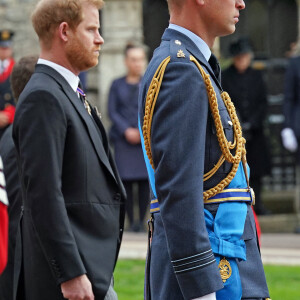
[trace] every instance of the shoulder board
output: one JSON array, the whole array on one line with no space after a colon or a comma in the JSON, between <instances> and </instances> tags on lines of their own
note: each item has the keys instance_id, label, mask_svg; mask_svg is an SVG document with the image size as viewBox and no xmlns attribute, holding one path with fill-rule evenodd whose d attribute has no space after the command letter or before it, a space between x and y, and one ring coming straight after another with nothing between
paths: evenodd
<instances>
[{"instance_id":1,"label":"shoulder board","mask_svg":"<svg viewBox=\"0 0 300 300\"><path fill-rule=\"evenodd\" d=\"M190 53L186 50L185 45L181 41L177 39L174 39L170 41L170 53L171 61L176 61L181 62L179 61L185 62L189 61L189 59Z\"/></svg>"}]
</instances>

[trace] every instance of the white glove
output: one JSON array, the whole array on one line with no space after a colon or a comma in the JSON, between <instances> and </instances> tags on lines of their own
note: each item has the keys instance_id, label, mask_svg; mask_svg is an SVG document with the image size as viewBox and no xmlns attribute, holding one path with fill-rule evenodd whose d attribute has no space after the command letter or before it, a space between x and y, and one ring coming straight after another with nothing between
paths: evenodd
<instances>
[{"instance_id":1,"label":"white glove","mask_svg":"<svg viewBox=\"0 0 300 300\"><path fill-rule=\"evenodd\" d=\"M295 152L297 150L298 146L297 140L293 131L291 128L284 128L281 132L282 141L285 148L291 152Z\"/></svg>"},{"instance_id":2,"label":"white glove","mask_svg":"<svg viewBox=\"0 0 300 300\"><path fill-rule=\"evenodd\" d=\"M202 297L193 299L191 300L216 300L216 293L212 293L207 295L206 295Z\"/></svg>"}]
</instances>

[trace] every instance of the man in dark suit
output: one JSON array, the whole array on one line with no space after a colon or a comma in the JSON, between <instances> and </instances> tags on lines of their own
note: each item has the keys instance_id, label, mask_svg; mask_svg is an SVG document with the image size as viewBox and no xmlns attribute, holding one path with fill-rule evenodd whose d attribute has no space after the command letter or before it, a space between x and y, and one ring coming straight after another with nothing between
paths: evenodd
<instances>
[{"instance_id":1,"label":"man in dark suit","mask_svg":"<svg viewBox=\"0 0 300 300\"><path fill-rule=\"evenodd\" d=\"M15 243L22 203L21 188L18 173L16 152L12 137L12 123L4 133L0 141L0 154L3 160L4 169L4 173L6 180L6 188L9 201L8 214L9 212L9 242L8 263L3 273L0 277L0 299L5 300L13 299L13 277L14 261ZM38 56L27 56L22 58L15 64L11 74L11 86L14 99L17 101L20 95L34 71Z\"/></svg>"},{"instance_id":2,"label":"man in dark suit","mask_svg":"<svg viewBox=\"0 0 300 300\"><path fill-rule=\"evenodd\" d=\"M15 277L24 280L22 298L33 300L76 299L116 299L110 285L119 250L122 235L124 218L123 203L125 193L110 153L104 128L94 109L89 104L84 93L78 86L78 73L98 64L99 49L104 42L99 33L99 10L102 6L102 0L41 0L37 5L32 16L32 22L40 42L41 52L35 72L19 98L13 129L13 137L17 152L19 173L22 187L23 211L19 235L16 244L15 271L21 273L21 278L16 272Z\"/></svg>"},{"instance_id":3,"label":"man in dark suit","mask_svg":"<svg viewBox=\"0 0 300 300\"><path fill-rule=\"evenodd\" d=\"M253 193L249 185L249 178L245 156L245 140L242 136L240 123L228 94L222 92L219 75L220 71L217 61L211 50L216 37L233 33L239 17L239 11L245 7L243 0L219 0L211 1L169 0L170 25L163 35L161 45L155 52L142 81L139 99L139 117L146 163L152 191L151 210L152 214L151 229L151 250L148 257L146 284L146 297L157 300L189 300L193 299L210 300L216 299L220 300L263 299L269 296L255 231L255 225L251 205L254 201Z\"/></svg>"}]
</instances>

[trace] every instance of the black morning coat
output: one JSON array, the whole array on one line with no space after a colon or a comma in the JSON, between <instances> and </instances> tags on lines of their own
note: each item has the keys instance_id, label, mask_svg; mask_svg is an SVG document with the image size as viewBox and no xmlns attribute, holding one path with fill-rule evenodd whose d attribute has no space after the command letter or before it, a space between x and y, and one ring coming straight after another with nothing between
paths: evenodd
<instances>
[{"instance_id":1,"label":"black morning coat","mask_svg":"<svg viewBox=\"0 0 300 300\"><path fill-rule=\"evenodd\" d=\"M9 202L8 210L9 218L9 237L8 260L6 267L2 274L0 276L0 300L9 300L13 299L13 285L14 263L14 257L16 236L18 228L20 212L21 212L22 201L20 184L18 176L17 162L15 149L12 137L12 123L5 131L0 141L0 155L3 161L3 171L5 176L6 186L6 190Z\"/></svg>"},{"instance_id":2,"label":"black morning coat","mask_svg":"<svg viewBox=\"0 0 300 300\"><path fill-rule=\"evenodd\" d=\"M34 73L20 97L17 107L13 130L13 137L17 152L18 166L21 180L23 203L23 215L20 221L20 229L16 245L15 279L15 291L24 278L24 293L26 300L48 300L63 299L60 284L85 273L91 281L96 300L104 299L110 283L120 246L123 229L124 213L123 206L125 192L108 148L107 137L101 122L94 110L91 117L75 92L62 76L49 66L38 64Z\"/></svg>"}]
</instances>

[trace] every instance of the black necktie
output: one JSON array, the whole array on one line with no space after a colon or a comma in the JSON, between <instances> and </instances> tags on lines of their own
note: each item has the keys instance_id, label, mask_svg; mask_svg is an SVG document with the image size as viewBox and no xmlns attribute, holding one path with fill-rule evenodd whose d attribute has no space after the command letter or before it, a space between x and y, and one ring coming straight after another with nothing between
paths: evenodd
<instances>
[{"instance_id":1,"label":"black necktie","mask_svg":"<svg viewBox=\"0 0 300 300\"><path fill-rule=\"evenodd\" d=\"M220 71L220 66L218 61L214 54L212 53L210 58L209 61L208 61L217 79L219 79Z\"/></svg>"}]
</instances>

